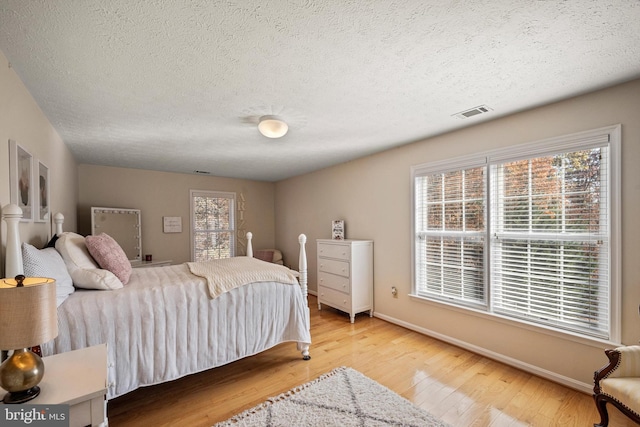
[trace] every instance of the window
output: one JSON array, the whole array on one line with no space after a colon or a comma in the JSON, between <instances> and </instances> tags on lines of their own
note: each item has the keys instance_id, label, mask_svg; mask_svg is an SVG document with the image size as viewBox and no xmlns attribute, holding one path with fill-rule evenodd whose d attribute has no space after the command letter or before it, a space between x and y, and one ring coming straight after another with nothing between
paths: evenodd
<instances>
[{"instance_id":1,"label":"window","mask_svg":"<svg viewBox=\"0 0 640 427\"><path fill-rule=\"evenodd\" d=\"M438 172L432 172L415 178L416 209L416 236L417 240L416 269L420 274L416 276L416 285L418 293L456 301L466 304L477 304L484 305L486 301L486 292L484 284L484 247L486 238L485 225L485 198L486 166Z\"/></svg>"},{"instance_id":2,"label":"window","mask_svg":"<svg viewBox=\"0 0 640 427\"><path fill-rule=\"evenodd\" d=\"M235 256L235 224L234 220L235 202L235 193L223 192L197 191L191 190L191 201L192 258L193 261L204 261L214 259L229 258Z\"/></svg>"},{"instance_id":3,"label":"window","mask_svg":"<svg viewBox=\"0 0 640 427\"><path fill-rule=\"evenodd\" d=\"M494 314L588 336L609 339L619 339L618 316L617 230L614 219L618 211L619 177L611 175L619 161L619 126L521 146L469 158L423 165L413 168L414 196L414 292L417 296L481 310Z\"/></svg>"}]
</instances>

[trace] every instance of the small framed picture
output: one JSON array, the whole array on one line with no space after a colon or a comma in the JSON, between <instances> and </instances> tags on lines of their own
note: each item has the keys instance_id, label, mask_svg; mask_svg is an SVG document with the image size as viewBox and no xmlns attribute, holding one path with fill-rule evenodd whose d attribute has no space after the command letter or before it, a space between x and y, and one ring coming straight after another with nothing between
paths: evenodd
<instances>
[{"instance_id":1,"label":"small framed picture","mask_svg":"<svg viewBox=\"0 0 640 427\"><path fill-rule=\"evenodd\" d=\"M15 204L21 208L23 213L22 221L31 222L34 216L34 203L33 196L34 192L32 180L34 175L33 170L33 157L29 152L13 140L9 140L9 161L10 183L10 200L12 204Z\"/></svg>"},{"instance_id":2,"label":"small framed picture","mask_svg":"<svg viewBox=\"0 0 640 427\"><path fill-rule=\"evenodd\" d=\"M335 220L333 221L332 222L332 239L335 240L343 240L345 239L344 226L344 221L342 220Z\"/></svg>"},{"instance_id":3,"label":"small framed picture","mask_svg":"<svg viewBox=\"0 0 640 427\"><path fill-rule=\"evenodd\" d=\"M50 197L50 188L49 169L43 162L34 160L34 165L36 165L36 171L35 188L37 189L37 193L34 198L34 207L37 206L35 210L36 214L34 220L37 222L49 222L50 216L50 207L49 203Z\"/></svg>"},{"instance_id":4,"label":"small framed picture","mask_svg":"<svg viewBox=\"0 0 640 427\"><path fill-rule=\"evenodd\" d=\"M163 219L163 233L182 233L182 218L179 216L175 217L171 216L164 216Z\"/></svg>"}]
</instances>

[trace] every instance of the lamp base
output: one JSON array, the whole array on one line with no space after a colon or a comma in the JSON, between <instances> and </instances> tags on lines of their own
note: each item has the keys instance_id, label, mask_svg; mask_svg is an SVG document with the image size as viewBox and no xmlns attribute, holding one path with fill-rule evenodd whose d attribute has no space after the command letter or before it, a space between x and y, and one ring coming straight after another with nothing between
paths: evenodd
<instances>
[{"instance_id":1,"label":"lamp base","mask_svg":"<svg viewBox=\"0 0 640 427\"><path fill-rule=\"evenodd\" d=\"M40 393L40 387L36 386L27 390L18 392L9 392L4 396L3 401L6 404L19 404L27 402L37 397Z\"/></svg>"},{"instance_id":2,"label":"lamp base","mask_svg":"<svg viewBox=\"0 0 640 427\"><path fill-rule=\"evenodd\" d=\"M0 365L0 386L9 392L3 399L4 403L24 403L36 397L40 392L38 385L42 379L44 374L44 364L42 358L25 348L14 350L11 356Z\"/></svg>"}]
</instances>

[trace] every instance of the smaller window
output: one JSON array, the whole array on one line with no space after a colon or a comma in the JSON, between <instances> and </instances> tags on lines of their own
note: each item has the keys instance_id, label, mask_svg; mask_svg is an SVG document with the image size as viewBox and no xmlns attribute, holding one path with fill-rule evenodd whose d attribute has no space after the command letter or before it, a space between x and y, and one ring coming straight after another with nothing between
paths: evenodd
<instances>
[{"instance_id":1,"label":"smaller window","mask_svg":"<svg viewBox=\"0 0 640 427\"><path fill-rule=\"evenodd\" d=\"M191 190L191 215L192 261L205 261L215 259L229 258L235 256L235 234L236 234L234 217L235 207L235 193Z\"/></svg>"},{"instance_id":2,"label":"smaller window","mask_svg":"<svg viewBox=\"0 0 640 427\"><path fill-rule=\"evenodd\" d=\"M415 220L416 240L415 244L416 282L416 290L419 295L437 299L454 300L461 304L486 306L486 292L484 280L485 200L486 166L440 172L428 171L415 177Z\"/></svg>"}]
</instances>

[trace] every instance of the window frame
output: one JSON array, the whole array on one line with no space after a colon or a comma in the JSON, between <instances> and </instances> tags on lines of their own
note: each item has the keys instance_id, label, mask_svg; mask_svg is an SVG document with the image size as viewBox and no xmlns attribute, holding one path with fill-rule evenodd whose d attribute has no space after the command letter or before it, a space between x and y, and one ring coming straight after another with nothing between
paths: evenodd
<instances>
[{"instance_id":1,"label":"window frame","mask_svg":"<svg viewBox=\"0 0 640 427\"><path fill-rule=\"evenodd\" d=\"M222 198L231 200L230 207L229 217L231 227L227 230L219 230L219 232L231 232L230 251L230 257L234 257L236 253L237 241L237 231L235 218L236 204L236 192L229 192L209 190L190 190L190 195L189 199L190 207L190 232L191 260L193 263L196 259L195 252L195 241L197 232L195 225L195 220L194 197L205 195L212 198Z\"/></svg>"},{"instance_id":2,"label":"window frame","mask_svg":"<svg viewBox=\"0 0 640 427\"><path fill-rule=\"evenodd\" d=\"M409 296L413 299L446 306L464 312L499 320L516 326L557 335L608 343L620 343L621 339L621 228L621 124L586 131L537 141L523 143L485 152L411 166L411 273L412 287ZM493 165L512 161L552 155L571 151L583 150L602 145L603 141L608 141L609 153L608 174L606 181L608 198L609 234L610 239L609 252L609 329L608 338L602 338L513 317L493 312L491 297L491 250L493 195L491 169ZM467 305L418 294L416 249L417 243L416 217L417 213L416 178L424 175L481 166L487 167L485 214L485 247L484 256L485 270L484 275L487 306Z\"/></svg>"},{"instance_id":3,"label":"window frame","mask_svg":"<svg viewBox=\"0 0 640 427\"><path fill-rule=\"evenodd\" d=\"M485 167L485 196L486 194L487 179L486 174L488 170L485 157L471 156L473 157L467 157L430 163L416 166L412 171L412 197L413 201L412 216L412 238L418 238L418 232L415 228L416 224L416 177L432 174L443 174L454 171L467 170L481 167ZM488 290L486 276L487 255L485 250L483 263L485 267L484 272L484 302L477 302L457 300L446 297L431 297L435 300L465 307L476 308L482 310L488 306ZM415 255L416 241L412 240L412 293L417 296L416 266L417 260ZM486 240L487 217L485 205L485 216L484 220L485 228L485 232L462 232L458 233L452 232L443 233L433 232L430 234L435 235L441 234L451 236L455 234L461 234L461 239L466 235L471 236L483 233L483 240Z\"/></svg>"}]
</instances>

